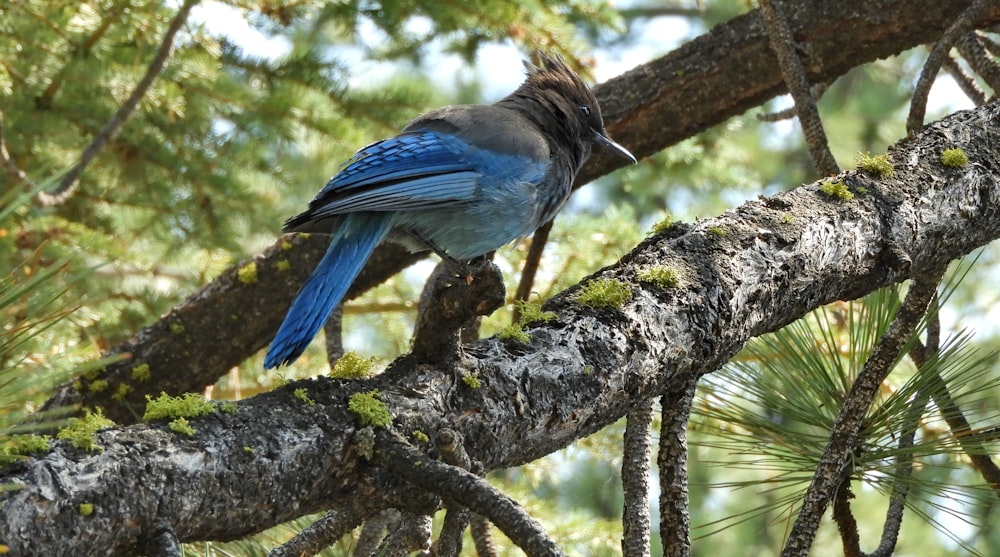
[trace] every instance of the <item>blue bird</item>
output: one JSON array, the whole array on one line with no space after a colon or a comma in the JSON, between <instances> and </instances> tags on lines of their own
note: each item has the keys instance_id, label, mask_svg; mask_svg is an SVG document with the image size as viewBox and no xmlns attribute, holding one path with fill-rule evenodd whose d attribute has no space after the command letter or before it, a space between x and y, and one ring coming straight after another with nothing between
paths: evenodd
<instances>
[{"instance_id":1,"label":"blue bird","mask_svg":"<svg viewBox=\"0 0 1000 557\"><path fill-rule=\"evenodd\" d=\"M293 362L303 352L337 306L375 248L382 241L395 241L414 251L432 250L448 262L468 261L529 235L552 218L568 199L575 176L596 146L636 163L631 153L608 137L597 100L578 75L558 57L542 54L540 67L526 62L527 78L518 89L493 105L448 106L415 118L397 135L360 149L310 202L308 210L286 221L283 231L331 234L330 247L295 298L266 355L263 365L268 369Z\"/></svg>"}]
</instances>

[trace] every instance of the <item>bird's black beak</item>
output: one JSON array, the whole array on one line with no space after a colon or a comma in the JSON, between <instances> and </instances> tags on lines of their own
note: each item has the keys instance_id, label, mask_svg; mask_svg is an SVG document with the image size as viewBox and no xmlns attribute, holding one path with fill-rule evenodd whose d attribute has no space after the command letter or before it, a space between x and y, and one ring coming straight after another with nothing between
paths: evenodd
<instances>
[{"instance_id":1,"label":"bird's black beak","mask_svg":"<svg viewBox=\"0 0 1000 557\"><path fill-rule=\"evenodd\" d=\"M592 129L594 136L594 142L606 152L622 157L628 160L633 164L637 162L636 158L625 148L611 139L603 132Z\"/></svg>"}]
</instances>

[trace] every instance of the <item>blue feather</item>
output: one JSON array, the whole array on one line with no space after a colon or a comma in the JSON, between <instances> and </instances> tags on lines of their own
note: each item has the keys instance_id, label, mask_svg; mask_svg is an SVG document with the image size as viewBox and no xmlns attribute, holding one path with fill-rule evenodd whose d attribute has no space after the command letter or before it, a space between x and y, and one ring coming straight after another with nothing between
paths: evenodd
<instances>
[{"instance_id":1,"label":"blue feather","mask_svg":"<svg viewBox=\"0 0 1000 557\"><path fill-rule=\"evenodd\" d=\"M626 150L607 138L596 97L560 59L543 56L542 67L533 66L521 88L492 106L448 106L415 119L399 135L366 146L349 159L309 204L308 210L286 221L285 230L332 233L330 247L292 304L265 358L265 368L291 363L300 355L339 303L377 245L387 237L416 249L432 247L454 259L469 260L530 234L553 217L569 197L575 176L595 144L636 162Z\"/></svg>"},{"instance_id":2,"label":"blue feather","mask_svg":"<svg viewBox=\"0 0 1000 557\"><path fill-rule=\"evenodd\" d=\"M330 314L346 293L374 249L387 234L391 226L391 215L370 213L347 216L344 220L323 257L294 300L268 351L263 366L268 369L292 362L298 358L328 319Z\"/></svg>"}]
</instances>

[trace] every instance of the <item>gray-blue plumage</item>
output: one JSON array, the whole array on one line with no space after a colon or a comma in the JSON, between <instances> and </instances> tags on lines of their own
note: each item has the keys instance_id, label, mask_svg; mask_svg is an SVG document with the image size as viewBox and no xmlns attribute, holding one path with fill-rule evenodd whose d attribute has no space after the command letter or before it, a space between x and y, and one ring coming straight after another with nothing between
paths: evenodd
<instances>
[{"instance_id":1,"label":"gray-blue plumage","mask_svg":"<svg viewBox=\"0 0 1000 557\"><path fill-rule=\"evenodd\" d=\"M361 148L310 202L308 210L288 220L284 231L332 234L330 248L294 300L263 362L267 369L294 361L324 324L378 244L386 240L402 243L415 251L429 249L456 260L470 260L530 234L553 217L569 197L575 176L596 145L636 162L630 153L607 137L598 103L590 90L560 58L543 55L541 68L528 64L527 80L514 92L493 105L450 106L423 115L410 122L399 135Z\"/></svg>"}]
</instances>

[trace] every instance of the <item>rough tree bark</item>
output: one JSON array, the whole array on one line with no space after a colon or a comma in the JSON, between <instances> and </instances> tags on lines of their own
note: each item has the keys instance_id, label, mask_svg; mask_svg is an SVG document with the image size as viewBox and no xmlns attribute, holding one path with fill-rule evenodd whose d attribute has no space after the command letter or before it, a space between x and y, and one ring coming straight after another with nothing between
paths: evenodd
<instances>
[{"instance_id":1,"label":"rough tree bark","mask_svg":"<svg viewBox=\"0 0 1000 557\"><path fill-rule=\"evenodd\" d=\"M123 400L115 400L117 388L93 391L68 384L62 387L46 407L74 404L103 408L108 416L122 423L132 423L141 415L146 394L198 391L266 345L282 320L288 304L324 250L326 238L285 238L260 255L231 269L155 323L110 352L129 357L108 367L100 379L114 386L125 383L132 389ZM723 24L669 54L596 87L610 133L638 156L646 156L754 107L786 91L758 9ZM880 0L860 3L853 0L825 0L783 4L783 14L799 46L810 82L829 82L852 68L937 39L955 17L972 3L966 0ZM382 246L367 266L347 297L355 296L422 257L403 253L398 247ZM613 170L618 162L596 156L579 176L578 186ZM1000 2L988 8L976 27L983 28L1000 23ZM133 368L148 364L154 380L137 382L132 376ZM237 270L251 263L256 267L255 281L243 282Z\"/></svg>"},{"instance_id":2,"label":"rough tree bark","mask_svg":"<svg viewBox=\"0 0 1000 557\"><path fill-rule=\"evenodd\" d=\"M387 471L386 433L361 427L346 405L351 394L378 389L394 418L391 428L422 452L431 449L412 432L424 432L429 439L446 427L462 434L468 455L486 471L530 462L616 421L632 406L714 370L731 358L749 338L777 329L826 302L854 298L957 258L1000 237L1000 104L993 103L973 111L960 112L930 126L889 152L897 170L892 178L876 178L852 170L839 176L856 194L852 201L827 197L813 184L746 204L719 217L690 226L676 226L642 243L618 263L584 280L613 278L628 284L633 297L618 309L594 309L576 303L576 286L551 300L545 308L557 313L557 320L530 328L531 344L486 339L468 346L455 360L440 365L401 357L384 375L368 380L310 379L240 403L237 411L191 420L198 433L186 438L158 424L109 429L96 435L103 452L85 453L58 441L53 451L9 466L0 472L0 481L19 488L1 493L0 539L17 555L133 555L153 536L168 530L181 541L234 539L311 512L376 504L424 513L438 504L433 497ZM673 268L682 279L678 288L661 288L638 280L638 272L655 264ZM491 508L478 508L474 492L455 492L475 477L456 469L463 480L439 492L490 518ZM950 147L966 151L970 164L960 169L941 166L940 153ZM461 378L468 373L477 376L482 387L470 388ZM83 517L81 503L93 504L93 513ZM292 394L302 388L314 405Z\"/></svg>"}]
</instances>

